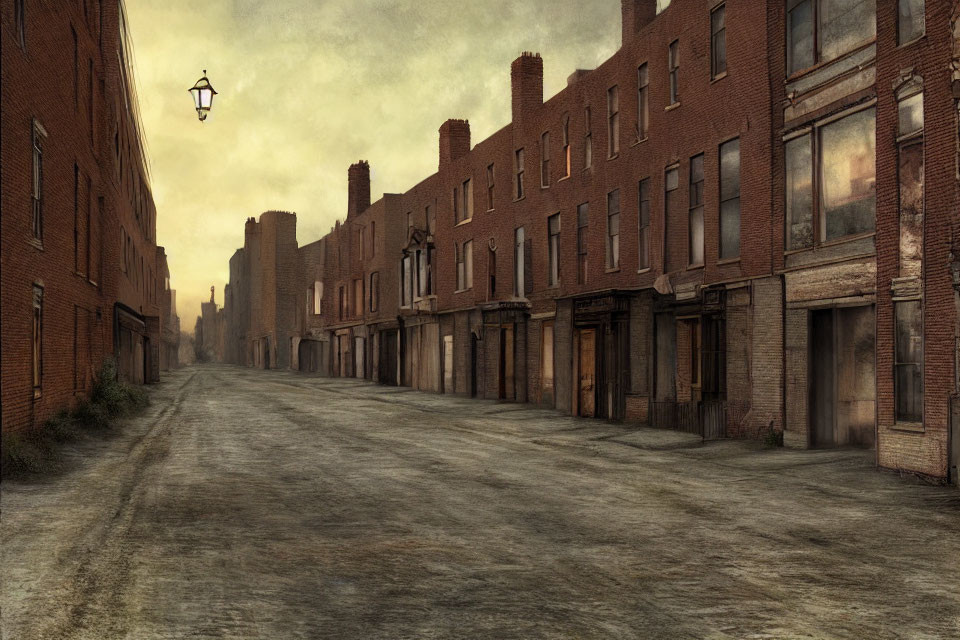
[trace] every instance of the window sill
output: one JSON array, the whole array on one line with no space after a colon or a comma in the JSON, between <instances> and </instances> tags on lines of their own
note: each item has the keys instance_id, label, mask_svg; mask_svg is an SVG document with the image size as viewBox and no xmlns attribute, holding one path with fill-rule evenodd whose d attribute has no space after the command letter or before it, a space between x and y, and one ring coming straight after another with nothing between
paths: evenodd
<instances>
[{"instance_id":1,"label":"window sill","mask_svg":"<svg viewBox=\"0 0 960 640\"><path fill-rule=\"evenodd\" d=\"M471 222L472 222L472 217L463 220L455 224L454 227L455 228L465 225Z\"/></svg>"},{"instance_id":2,"label":"window sill","mask_svg":"<svg viewBox=\"0 0 960 640\"><path fill-rule=\"evenodd\" d=\"M734 264L738 264L741 260L740 256L732 258L720 259L715 263L719 266Z\"/></svg>"},{"instance_id":3,"label":"window sill","mask_svg":"<svg viewBox=\"0 0 960 640\"><path fill-rule=\"evenodd\" d=\"M44 247L42 241L35 238L32 238L27 242L35 248L41 251L44 251Z\"/></svg>"},{"instance_id":4,"label":"window sill","mask_svg":"<svg viewBox=\"0 0 960 640\"><path fill-rule=\"evenodd\" d=\"M818 246L821 247L829 247L843 244L848 242L852 242L877 235L875 231L871 231L855 235L845 236L835 239L821 242Z\"/></svg>"},{"instance_id":5,"label":"window sill","mask_svg":"<svg viewBox=\"0 0 960 640\"><path fill-rule=\"evenodd\" d=\"M548 183L547 185L541 184L540 187L541 190L546 190L550 188L550 186Z\"/></svg>"},{"instance_id":6,"label":"window sill","mask_svg":"<svg viewBox=\"0 0 960 640\"><path fill-rule=\"evenodd\" d=\"M728 73L727 71L723 71L723 72L717 75L711 79L710 84L713 84L727 77Z\"/></svg>"},{"instance_id":7,"label":"window sill","mask_svg":"<svg viewBox=\"0 0 960 640\"><path fill-rule=\"evenodd\" d=\"M922 422L897 422L889 427L893 430L914 433L925 433L924 427Z\"/></svg>"},{"instance_id":8,"label":"window sill","mask_svg":"<svg viewBox=\"0 0 960 640\"><path fill-rule=\"evenodd\" d=\"M619 152L618 152L607 157L606 160L609 161L615 160L619 158Z\"/></svg>"},{"instance_id":9,"label":"window sill","mask_svg":"<svg viewBox=\"0 0 960 640\"><path fill-rule=\"evenodd\" d=\"M611 267L605 268L605 273L615 273L620 271L621 270L619 266L615 267Z\"/></svg>"},{"instance_id":10,"label":"window sill","mask_svg":"<svg viewBox=\"0 0 960 640\"><path fill-rule=\"evenodd\" d=\"M704 267L704 263L700 263L698 264L687 265L685 268L686 271L703 269Z\"/></svg>"},{"instance_id":11,"label":"window sill","mask_svg":"<svg viewBox=\"0 0 960 640\"><path fill-rule=\"evenodd\" d=\"M525 196L520 196L522 197L514 198L513 201L514 203L519 202L525 199Z\"/></svg>"},{"instance_id":12,"label":"window sill","mask_svg":"<svg viewBox=\"0 0 960 640\"><path fill-rule=\"evenodd\" d=\"M674 110L675 109L679 107L680 107L681 103L679 101L674 103L667 105L664 109L665 112Z\"/></svg>"},{"instance_id":13,"label":"window sill","mask_svg":"<svg viewBox=\"0 0 960 640\"><path fill-rule=\"evenodd\" d=\"M640 139L635 141L631 146L631 148L635 147L645 142L649 139L648 136L644 136L644 137Z\"/></svg>"},{"instance_id":14,"label":"window sill","mask_svg":"<svg viewBox=\"0 0 960 640\"><path fill-rule=\"evenodd\" d=\"M641 268L637 270L637 274L645 274L651 272L652 268L651 267L647 267L645 268Z\"/></svg>"},{"instance_id":15,"label":"window sill","mask_svg":"<svg viewBox=\"0 0 960 640\"><path fill-rule=\"evenodd\" d=\"M869 39L861 42L835 58L825 61L819 62L809 67L801 69L787 75L785 79L785 84L789 84L811 73L854 54L876 42L876 35Z\"/></svg>"},{"instance_id":16,"label":"window sill","mask_svg":"<svg viewBox=\"0 0 960 640\"><path fill-rule=\"evenodd\" d=\"M911 40L897 45L897 49L905 48L913 45L922 41L926 40L926 35L925 31L924 33L917 37Z\"/></svg>"},{"instance_id":17,"label":"window sill","mask_svg":"<svg viewBox=\"0 0 960 640\"><path fill-rule=\"evenodd\" d=\"M454 294L459 294L467 292L472 290L472 286L471 288L458 289L454 291Z\"/></svg>"},{"instance_id":18,"label":"window sill","mask_svg":"<svg viewBox=\"0 0 960 640\"><path fill-rule=\"evenodd\" d=\"M568 174L568 175L563 176L558 179L557 182L562 182L570 179L571 175Z\"/></svg>"}]
</instances>

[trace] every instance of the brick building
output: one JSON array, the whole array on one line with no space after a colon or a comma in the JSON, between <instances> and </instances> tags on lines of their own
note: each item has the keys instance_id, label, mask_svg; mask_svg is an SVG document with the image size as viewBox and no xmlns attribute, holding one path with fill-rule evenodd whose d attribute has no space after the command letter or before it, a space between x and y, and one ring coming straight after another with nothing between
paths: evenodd
<instances>
[{"instance_id":1,"label":"brick building","mask_svg":"<svg viewBox=\"0 0 960 640\"><path fill-rule=\"evenodd\" d=\"M827 0L672 0L623 0L622 48L594 70L575 70L563 91L543 102L543 60L526 52L511 64L512 122L473 147L466 120L449 120L440 127L438 171L409 190L369 205L369 169L364 162L350 167L348 216L323 238L299 250L296 315L288 360L292 367L332 375L364 377L430 391L535 403L578 415L648 423L716 435L757 437L782 432L786 445L803 447L862 446L876 449L878 465L944 478L958 457L960 421L948 414L958 388L959 284L958 174L960 70L956 3L910 0L884 2ZM232 313L260 314L253 295ZM265 263L258 279L276 278Z\"/></svg>"},{"instance_id":2,"label":"brick building","mask_svg":"<svg viewBox=\"0 0 960 640\"><path fill-rule=\"evenodd\" d=\"M137 384L159 379L162 334L170 318L164 307L164 277L156 243L156 216L144 151L123 1L43 3L22 0L2 4L2 95L2 301L2 429L16 430L38 425L57 410L70 406L90 389L95 374L106 356L116 357L122 377Z\"/></svg>"}]
</instances>

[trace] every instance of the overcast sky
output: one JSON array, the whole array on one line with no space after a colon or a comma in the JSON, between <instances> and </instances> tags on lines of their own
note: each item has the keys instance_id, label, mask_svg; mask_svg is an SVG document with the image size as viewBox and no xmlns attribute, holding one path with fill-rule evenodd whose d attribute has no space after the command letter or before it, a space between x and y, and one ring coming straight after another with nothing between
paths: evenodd
<instances>
[{"instance_id":1,"label":"overcast sky","mask_svg":"<svg viewBox=\"0 0 960 640\"><path fill-rule=\"evenodd\" d=\"M620 44L620 2L616 0L289 0L228 0L201 2L181 0L126 0L137 68L138 91L152 169L152 186L158 212L158 242L166 247L183 328L190 331L212 284L219 304L228 275L228 259L243 243L244 220L272 208L297 212L300 245L315 241L347 212L346 168L360 158L371 162L372 201L385 192L402 192L437 170L438 128L447 118L469 118L474 145L510 122L509 64L524 50L540 51L544 59L546 99L559 91L574 68L593 68L613 54ZM217 92L211 116L200 124L187 91L205 70Z\"/></svg>"}]
</instances>

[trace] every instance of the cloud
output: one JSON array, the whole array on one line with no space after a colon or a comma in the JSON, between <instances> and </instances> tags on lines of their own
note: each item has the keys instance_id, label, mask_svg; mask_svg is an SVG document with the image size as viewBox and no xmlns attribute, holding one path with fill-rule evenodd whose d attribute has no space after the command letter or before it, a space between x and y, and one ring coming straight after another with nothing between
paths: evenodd
<instances>
[{"instance_id":1,"label":"cloud","mask_svg":"<svg viewBox=\"0 0 960 640\"><path fill-rule=\"evenodd\" d=\"M561 89L574 68L591 68L610 56L620 44L618 0L482 0L471 2L430 0L228 0L199 3L182 0L126 0L135 49L140 101L151 159L153 190L158 212L158 239L167 249L183 327L190 327L213 283L220 302L231 255L243 242L243 220L272 208L297 212L300 244L315 241L346 213L346 167L360 158L371 161L373 198L384 192L402 192L437 170L437 129L447 117L469 118L475 144L510 122L509 64L524 50L540 51L544 58L546 99ZM198 122L187 90L205 69L218 92L210 119Z\"/></svg>"}]
</instances>

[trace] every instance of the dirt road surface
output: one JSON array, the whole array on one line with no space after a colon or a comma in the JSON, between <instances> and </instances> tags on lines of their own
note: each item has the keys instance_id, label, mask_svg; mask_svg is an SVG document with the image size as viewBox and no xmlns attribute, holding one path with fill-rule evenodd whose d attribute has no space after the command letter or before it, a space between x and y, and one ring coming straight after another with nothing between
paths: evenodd
<instances>
[{"instance_id":1,"label":"dirt road surface","mask_svg":"<svg viewBox=\"0 0 960 640\"><path fill-rule=\"evenodd\" d=\"M209 365L178 370L152 389L152 406L110 441L86 441L70 449L71 470L39 482L2 485L2 634L6 639L284 638L960 638L960 493L873 470L870 452L762 450L757 444L731 441L703 444L688 435L571 418L521 405L443 397L348 380L301 377L294 373Z\"/></svg>"}]
</instances>

